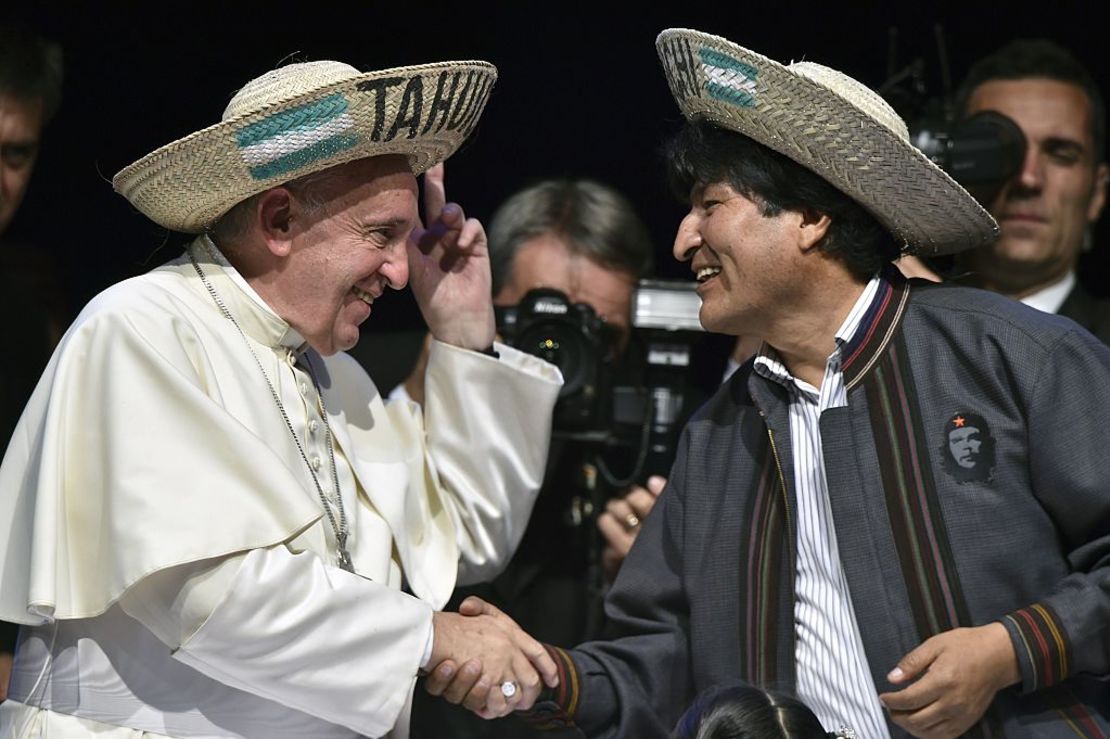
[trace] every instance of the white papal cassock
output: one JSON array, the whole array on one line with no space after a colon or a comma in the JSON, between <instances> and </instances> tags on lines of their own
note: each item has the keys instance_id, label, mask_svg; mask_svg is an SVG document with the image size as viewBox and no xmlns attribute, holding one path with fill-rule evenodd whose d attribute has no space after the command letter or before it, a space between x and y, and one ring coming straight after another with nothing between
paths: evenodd
<instances>
[{"instance_id":1,"label":"white papal cassock","mask_svg":"<svg viewBox=\"0 0 1110 739\"><path fill-rule=\"evenodd\" d=\"M240 332L221 314L186 256L107 290L92 301L67 332L26 409L0 470L0 619L23 623L9 700L0 709L0 737L300 737L404 736L414 677L430 646L432 611L445 603L456 583L489 578L504 564L522 534L545 467L551 412L561 379L553 366L499 344L500 359L435 343L428 363L425 412L407 402L386 405L363 370L346 354L325 358L306 350L303 342L202 237L189 248L239 324L273 384L309 460L306 465ZM349 545L357 576L336 567L336 541L307 467L312 466L328 498L335 497L322 406L335 438L336 480L350 523Z\"/></svg>"}]
</instances>

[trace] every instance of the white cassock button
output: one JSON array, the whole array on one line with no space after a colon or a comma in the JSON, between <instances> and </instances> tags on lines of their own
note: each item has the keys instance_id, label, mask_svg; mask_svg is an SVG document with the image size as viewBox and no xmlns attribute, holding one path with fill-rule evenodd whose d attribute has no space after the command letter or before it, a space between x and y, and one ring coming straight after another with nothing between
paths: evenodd
<instances>
[{"instance_id":1,"label":"white cassock button","mask_svg":"<svg viewBox=\"0 0 1110 739\"><path fill-rule=\"evenodd\" d=\"M315 434L318 428L318 423L315 419L311 419L308 425L308 430L310 434Z\"/></svg>"},{"instance_id":2,"label":"white cassock button","mask_svg":"<svg viewBox=\"0 0 1110 739\"><path fill-rule=\"evenodd\" d=\"M302 395L306 395L308 391L308 387L306 382L305 381L301 381L300 386L300 388Z\"/></svg>"},{"instance_id":3,"label":"white cassock button","mask_svg":"<svg viewBox=\"0 0 1110 739\"><path fill-rule=\"evenodd\" d=\"M311 461L312 466L314 471L319 471L321 464L321 460L319 456L314 456Z\"/></svg>"}]
</instances>

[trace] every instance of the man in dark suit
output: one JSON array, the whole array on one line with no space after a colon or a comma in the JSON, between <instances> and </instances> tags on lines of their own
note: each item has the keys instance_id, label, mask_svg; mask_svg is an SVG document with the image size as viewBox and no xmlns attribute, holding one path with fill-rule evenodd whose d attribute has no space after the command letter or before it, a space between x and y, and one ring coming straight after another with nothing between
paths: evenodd
<instances>
[{"instance_id":1,"label":"man in dark suit","mask_svg":"<svg viewBox=\"0 0 1110 739\"><path fill-rule=\"evenodd\" d=\"M1110 344L1110 299L1096 299L1076 280L1076 268L1081 252L1091 248L1093 228L1104 207L1109 169L1105 160L1105 106L1101 92L1087 70L1066 50L1046 40L1018 40L975 63L958 93L958 106L966 116L985 111L998 111L1014 120L1027 138L1025 162L987 207L1001 227L1001 237L991 245L963 253L960 260L972 284L1010 296L1036 308L1073 319L1104 341Z\"/></svg>"}]
</instances>

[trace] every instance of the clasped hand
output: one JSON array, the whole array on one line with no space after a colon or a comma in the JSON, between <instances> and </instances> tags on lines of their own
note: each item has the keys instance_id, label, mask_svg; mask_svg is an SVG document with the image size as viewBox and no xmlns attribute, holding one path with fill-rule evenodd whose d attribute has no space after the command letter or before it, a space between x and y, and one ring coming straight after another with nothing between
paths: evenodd
<instances>
[{"instance_id":1,"label":"clasped hand","mask_svg":"<svg viewBox=\"0 0 1110 739\"><path fill-rule=\"evenodd\" d=\"M495 607L477 597L468 597L460 606L458 613L438 612L434 614L434 644L429 666L433 666L424 685L429 694L443 697L451 703L460 704L483 718L506 716L511 711L531 708L544 685L554 688L558 685L557 669L554 661L542 645L522 630L512 619ZM514 686L506 692L501 689L506 683Z\"/></svg>"}]
</instances>

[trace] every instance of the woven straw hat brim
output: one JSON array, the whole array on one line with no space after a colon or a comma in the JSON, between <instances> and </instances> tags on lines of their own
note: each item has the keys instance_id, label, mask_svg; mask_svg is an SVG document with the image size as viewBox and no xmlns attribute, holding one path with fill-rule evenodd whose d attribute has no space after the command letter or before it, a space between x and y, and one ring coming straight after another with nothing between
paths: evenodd
<instances>
[{"instance_id":1,"label":"woven straw hat brim","mask_svg":"<svg viewBox=\"0 0 1110 739\"><path fill-rule=\"evenodd\" d=\"M772 60L719 37L687 29L667 29L658 36L656 45L673 95L687 120L702 119L749 137L807 167L869 210L895 237L907 243L913 253L931 257L987 244L996 238L999 230L993 218L969 193L905 139L842 96ZM718 64L731 65L740 74L720 76Z\"/></svg>"},{"instance_id":2,"label":"woven straw hat brim","mask_svg":"<svg viewBox=\"0 0 1110 739\"><path fill-rule=\"evenodd\" d=\"M198 234L237 203L255 194L311 173L357 159L389 154L406 155L415 175L452 155L475 128L497 76L495 66L481 61L457 61L396 68L360 74L267 104L194 133L162 147L121 170L113 179L113 187L155 223L172 230Z\"/></svg>"}]
</instances>

